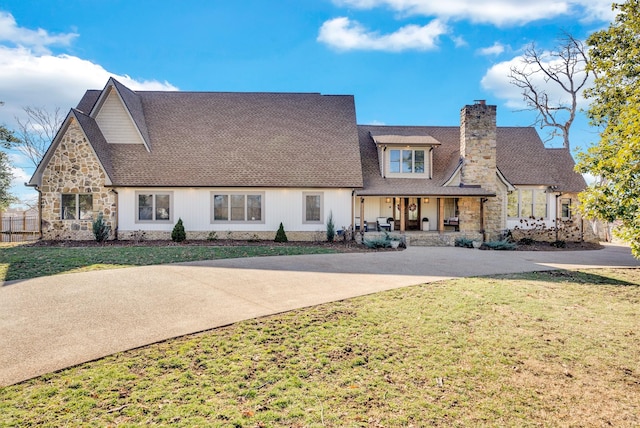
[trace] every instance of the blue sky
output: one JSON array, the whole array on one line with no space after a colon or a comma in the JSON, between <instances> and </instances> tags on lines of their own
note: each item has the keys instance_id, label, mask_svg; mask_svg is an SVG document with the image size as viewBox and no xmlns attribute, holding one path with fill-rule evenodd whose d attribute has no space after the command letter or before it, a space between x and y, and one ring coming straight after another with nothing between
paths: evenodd
<instances>
[{"instance_id":1,"label":"blue sky","mask_svg":"<svg viewBox=\"0 0 640 428\"><path fill-rule=\"evenodd\" d=\"M65 112L76 104L86 89L102 89L109 76L114 76L133 89L156 89L198 91L320 92L326 94L351 94L355 95L358 122L395 125L459 125L459 108L480 98L498 106L498 126L527 126L533 124L534 114L522 111L520 91L508 82L509 66L517 64L525 47L533 42L541 49L552 49L563 30L583 41L591 32L606 27L613 18L609 0L224 0L139 0L0 0L0 101L0 122L12 129L23 106L59 107ZM14 192L23 198L33 198L34 192L22 188L35 169L19 153L10 153L16 167ZM599 138L582 117L575 123L573 147L585 147Z\"/></svg>"}]
</instances>

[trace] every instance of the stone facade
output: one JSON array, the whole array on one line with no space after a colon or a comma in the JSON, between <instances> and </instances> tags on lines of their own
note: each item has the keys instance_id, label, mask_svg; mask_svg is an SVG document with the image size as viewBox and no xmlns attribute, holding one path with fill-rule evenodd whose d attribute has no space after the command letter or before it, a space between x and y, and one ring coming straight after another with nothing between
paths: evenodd
<instances>
[{"instance_id":1,"label":"stone facade","mask_svg":"<svg viewBox=\"0 0 640 428\"><path fill-rule=\"evenodd\" d=\"M116 195L109 188L105 187L106 175L87 140L86 136L75 119L71 118L71 122L43 171L41 188L42 228L43 239L58 240L89 240L94 239L92 228L93 219L97 218L98 213L102 212L106 223L110 226L112 231L116 231ZM91 220L62 220L62 194L91 194L93 215Z\"/></svg>"},{"instance_id":2,"label":"stone facade","mask_svg":"<svg viewBox=\"0 0 640 428\"><path fill-rule=\"evenodd\" d=\"M494 240L500 237L505 228L505 216L504 209L506 197L506 191L497 179L496 152L497 133L496 116L496 106L486 105L483 100L475 104L465 106L461 111L461 118L460 153L463 160L463 165L461 171L461 185L478 185L487 191L496 193L496 197L491 197L486 200L482 209L485 236L487 240ZM480 230L480 202L478 199L477 203L467 202L464 206L460 206L460 216L461 230Z\"/></svg>"}]
</instances>

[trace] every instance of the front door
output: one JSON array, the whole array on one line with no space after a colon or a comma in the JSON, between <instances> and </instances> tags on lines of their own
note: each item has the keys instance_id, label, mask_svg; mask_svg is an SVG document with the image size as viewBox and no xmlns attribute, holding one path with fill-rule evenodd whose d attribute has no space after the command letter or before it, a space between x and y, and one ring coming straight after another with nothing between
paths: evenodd
<instances>
[{"instance_id":1,"label":"front door","mask_svg":"<svg viewBox=\"0 0 640 428\"><path fill-rule=\"evenodd\" d=\"M419 217L420 219L420 206L418 198L405 198L405 214L406 230L420 230Z\"/></svg>"},{"instance_id":2,"label":"front door","mask_svg":"<svg viewBox=\"0 0 640 428\"><path fill-rule=\"evenodd\" d=\"M420 230L420 206L419 199L414 197L410 197L408 198L395 198L395 213L394 217L395 221L395 230L400 230L400 215L401 217L400 203L404 205L405 226L405 230Z\"/></svg>"}]
</instances>

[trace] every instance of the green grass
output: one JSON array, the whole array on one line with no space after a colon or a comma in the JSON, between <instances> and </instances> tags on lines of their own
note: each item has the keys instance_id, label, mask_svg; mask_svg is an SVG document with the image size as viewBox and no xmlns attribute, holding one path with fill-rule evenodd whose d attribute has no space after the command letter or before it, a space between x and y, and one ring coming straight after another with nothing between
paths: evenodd
<instances>
[{"instance_id":1,"label":"green grass","mask_svg":"<svg viewBox=\"0 0 640 428\"><path fill-rule=\"evenodd\" d=\"M0 281L19 280L62 273L132 266L139 266L190 261L259 256L312 254L336 252L328 248L316 247L268 245L250 246L194 246L184 245L162 246L115 246L70 248L5 245L0 247Z\"/></svg>"},{"instance_id":2,"label":"green grass","mask_svg":"<svg viewBox=\"0 0 640 428\"><path fill-rule=\"evenodd\" d=\"M250 321L125 352L42 377L0 390L0 426L133 426L148 425L243 427L292 427L513 426L640 426L640 332L640 269L618 270L564 271L463 279L411 287Z\"/></svg>"}]
</instances>

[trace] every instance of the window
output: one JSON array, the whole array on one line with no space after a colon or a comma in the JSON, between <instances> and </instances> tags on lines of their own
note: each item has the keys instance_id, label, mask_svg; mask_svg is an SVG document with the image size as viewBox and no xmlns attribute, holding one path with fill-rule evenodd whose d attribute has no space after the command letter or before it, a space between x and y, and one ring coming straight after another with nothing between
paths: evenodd
<instances>
[{"instance_id":1,"label":"window","mask_svg":"<svg viewBox=\"0 0 640 428\"><path fill-rule=\"evenodd\" d=\"M91 220L93 217L93 199L92 194L63 194L61 204L61 220Z\"/></svg>"},{"instance_id":2,"label":"window","mask_svg":"<svg viewBox=\"0 0 640 428\"><path fill-rule=\"evenodd\" d=\"M303 223L323 223L322 213L323 213L323 193L303 193L303 210L304 214Z\"/></svg>"},{"instance_id":3,"label":"window","mask_svg":"<svg viewBox=\"0 0 640 428\"><path fill-rule=\"evenodd\" d=\"M567 199L563 198L562 200L561 198L561 217L563 220L567 220L571 219L571 199Z\"/></svg>"},{"instance_id":4,"label":"window","mask_svg":"<svg viewBox=\"0 0 640 428\"><path fill-rule=\"evenodd\" d=\"M172 206L172 193L158 193L137 193L137 213L136 222L171 222Z\"/></svg>"},{"instance_id":5,"label":"window","mask_svg":"<svg viewBox=\"0 0 640 428\"><path fill-rule=\"evenodd\" d=\"M390 173L402 173L406 174L415 173L425 173L425 150L400 150L394 149L390 150L389 159L389 169Z\"/></svg>"},{"instance_id":6,"label":"window","mask_svg":"<svg viewBox=\"0 0 640 428\"><path fill-rule=\"evenodd\" d=\"M263 222L264 198L264 194L255 194L241 193L227 194L220 193L216 194L212 194L213 213L212 222Z\"/></svg>"},{"instance_id":7,"label":"window","mask_svg":"<svg viewBox=\"0 0 640 428\"><path fill-rule=\"evenodd\" d=\"M520 189L514 191L508 195L507 204L507 216L510 218L528 218L532 217L539 218L548 218L547 205L547 193L541 189Z\"/></svg>"}]
</instances>

